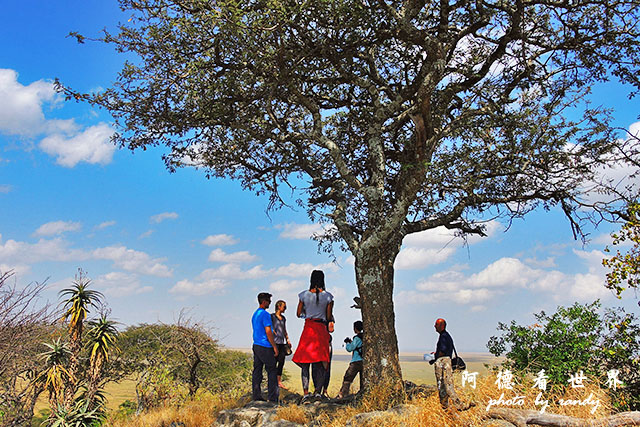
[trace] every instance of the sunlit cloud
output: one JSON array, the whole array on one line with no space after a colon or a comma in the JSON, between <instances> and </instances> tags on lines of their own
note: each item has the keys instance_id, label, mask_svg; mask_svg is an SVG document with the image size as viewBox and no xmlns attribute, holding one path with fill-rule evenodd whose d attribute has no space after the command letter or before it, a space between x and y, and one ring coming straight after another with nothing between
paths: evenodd
<instances>
[{"instance_id":1,"label":"sunlit cloud","mask_svg":"<svg viewBox=\"0 0 640 427\"><path fill-rule=\"evenodd\" d=\"M180 216L176 213L174 212L162 212L164 213L157 214L150 217L150 222L158 224L166 220L174 220L178 218Z\"/></svg>"},{"instance_id":2,"label":"sunlit cloud","mask_svg":"<svg viewBox=\"0 0 640 427\"><path fill-rule=\"evenodd\" d=\"M113 261L115 266L124 270L152 276L164 277L168 277L172 276L172 270L162 263L163 259L153 258L146 253L138 251L122 246L111 246L93 250L91 254L94 259L105 259Z\"/></svg>"},{"instance_id":3,"label":"sunlit cloud","mask_svg":"<svg viewBox=\"0 0 640 427\"><path fill-rule=\"evenodd\" d=\"M92 280L93 286L96 289L102 292L107 296L112 297L122 297L146 293L153 291L153 286L143 286L140 281L139 277L135 274L120 272L111 272L106 274L99 276Z\"/></svg>"},{"instance_id":4,"label":"sunlit cloud","mask_svg":"<svg viewBox=\"0 0 640 427\"><path fill-rule=\"evenodd\" d=\"M175 294L180 294L194 296L201 296L221 291L229 286L229 282L219 279L211 279L200 281L192 281L184 279L180 281L169 290L170 293Z\"/></svg>"},{"instance_id":5,"label":"sunlit cloud","mask_svg":"<svg viewBox=\"0 0 640 427\"><path fill-rule=\"evenodd\" d=\"M233 263L245 263L252 262L258 259L258 257L249 253L248 251L240 251L231 253L227 253L220 249L215 249L211 251L208 259L212 262Z\"/></svg>"},{"instance_id":6,"label":"sunlit cloud","mask_svg":"<svg viewBox=\"0 0 640 427\"><path fill-rule=\"evenodd\" d=\"M15 135L23 138L23 144L29 148L33 147L33 140L39 136L44 136L36 146L42 151L56 158L56 163L64 167L72 168L81 162L104 165L111 163L116 147L111 141L114 131L110 124L102 123L84 128L76 123L74 119L47 119L42 108L45 104L54 105L61 103L62 97L56 93L51 81L39 80L26 86L18 82L18 73L10 69L0 69L0 97L3 101L0 105L0 134Z\"/></svg>"},{"instance_id":7,"label":"sunlit cloud","mask_svg":"<svg viewBox=\"0 0 640 427\"><path fill-rule=\"evenodd\" d=\"M95 229L100 230L113 226L116 224L116 221L110 220L112 221L106 221L101 223L95 227Z\"/></svg>"},{"instance_id":8,"label":"sunlit cloud","mask_svg":"<svg viewBox=\"0 0 640 427\"><path fill-rule=\"evenodd\" d=\"M237 243L237 240L233 236L226 234L217 234L215 235L210 235L205 238L201 243L207 246L222 246L233 245Z\"/></svg>"},{"instance_id":9,"label":"sunlit cloud","mask_svg":"<svg viewBox=\"0 0 640 427\"><path fill-rule=\"evenodd\" d=\"M55 134L45 137L39 144L39 148L46 153L56 158L56 163L62 166L71 168L76 166L80 162L105 165L111 162L116 146L111 142L111 138L114 133L113 127L105 123L99 124L88 128L79 133L69 136L62 134Z\"/></svg>"},{"instance_id":10,"label":"sunlit cloud","mask_svg":"<svg viewBox=\"0 0 640 427\"><path fill-rule=\"evenodd\" d=\"M82 224L78 222L56 221L52 221L54 222L49 222L42 225L34 232L34 236L51 236L58 235L62 234L66 232L71 232L81 230Z\"/></svg>"},{"instance_id":11,"label":"sunlit cloud","mask_svg":"<svg viewBox=\"0 0 640 427\"><path fill-rule=\"evenodd\" d=\"M321 224L313 223L315 224L305 224L287 223L289 224L280 225L276 228L281 228L284 230L280 233L279 237L283 239L299 240L310 239L314 235L318 234L322 234L324 230Z\"/></svg>"}]
</instances>

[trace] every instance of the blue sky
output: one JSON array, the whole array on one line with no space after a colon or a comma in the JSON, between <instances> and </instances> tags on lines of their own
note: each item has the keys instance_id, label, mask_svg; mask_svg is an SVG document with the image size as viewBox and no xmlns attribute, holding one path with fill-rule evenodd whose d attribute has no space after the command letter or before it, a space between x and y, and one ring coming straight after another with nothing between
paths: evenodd
<instances>
[{"instance_id":1,"label":"blue sky","mask_svg":"<svg viewBox=\"0 0 640 427\"><path fill-rule=\"evenodd\" d=\"M108 47L92 42L81 45L65 35L74 30L91 37L127 18L112 1L4 1L0 29L0 271L13 269L18 286L47 279L49 288L43 297L55 302L59 290L69 285L78 267L88 272L94 287L105 294L114 318L126 325L144 322L172 322L185 307L195 319L209 322L225 346L250 347L250 316L256 305L256 293L265 289L289 303L289 332L296 342L303 324L293 315L297 292L307 287L309 274L314 267L324 269L329 289L336 297L337 337L348 336L359 312L349 308L356 293L352 258L339 252L337 265L308 238L316 229L303 212L286 209L266 214L267 199L242 190L236 181L207 180L201 172L187 168L170 175L161 161L162 149L132 152L111 146L112 120L106 112L60 99L51 86L54 78L82 92L110 86L123 60ZM483 351L498 322L533 323L532 313L579 301L588 302L600 297L605 306L624 306L637 312L634 294L628 292L620 302L603 288L605 270L599 265L612 228L606 224L591 232L592 241L586 246L573 240L570 226L559 211L538 212L514 223L505 234L505 225L492 222L488 238L471 238L466 248L444 229L408 236L396 264L396 316L400 351L431 351L437 338L432 325L436 317L444 317L460 351ZM639 132L640 101L626 99L625 89L613 83L594 88L593 101L614 108L617 126ZM622 177L629 172L621 169L613 172Z\"/></svg>"}]
</instances>

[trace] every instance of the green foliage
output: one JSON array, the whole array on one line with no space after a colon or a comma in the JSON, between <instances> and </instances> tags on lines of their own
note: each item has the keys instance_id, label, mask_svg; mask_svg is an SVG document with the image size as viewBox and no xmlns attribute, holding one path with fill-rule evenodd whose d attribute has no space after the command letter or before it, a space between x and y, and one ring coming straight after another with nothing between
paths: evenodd
<instances>
[{"instance_id":1,"label":"green foliage","mask_svg":"<svg viewBox=\"0 0 640 427\"><path fill-rule=\"evenodd\" d=\"M201 388L212 393L238 394L247 390L249 386L252 364L250 356L241 352L221 349L216 342L202 327L185 322L172 325L160 324L143 324L130 327L120 334L119 343L121 353L116 362L124 366L129 374L135 374L137 378L136 388L139 396L139 408L146 409L169 402L180 403L187 399L195 397L197 391Z\"/></svg>"},{"instance_id":2,"label":"green foliage","mask_svg":"<svg viewBox=\"0 0 640 427\"><path fill-rule=\"evenodd\" d=\"M112 350L119 351L118 347L115 345L117 340L118 332L115 326L117 323L108 319L103 315L96 321L87 322L90 328L88 332L87 345L90 351L90 360L93 364L96 360L101 359L105 361L109 361L109 354Z\"/></svg>"},{"instance_id":3,"label":"green foliage","mask_svg":"<svg viewBox=\"0 0 640 427\"><path fill-rule=\"evenodd\" d=\"M64 405L59 405L47 421L47 427L99 427L102 423L105 417L104 411L99 408L90 408L91 402L84 399L77 399L71 408L67 409Z\"/></svg>"},{"instance_id":4,"label":"green foliage","mask_svg":"<svg viewBox=\"0 0 640 427\"><path fill-rule=\"evenodd\" d=\"M83 271L79 269L72 287L60 291L64 313L62 320L68 322L65 326L67 333L63 336L59 336L51 343L44 344L49 349L40 355L46 361L46 367L39 377L39 384L48 391L51 411L49 422L59 425L79 425L97 423L106 413L106 400L103 390L104 384L110 379L118 378L109 362L109 355L117 350L116 342L117 334L115 323L107 319L106 315L102 314L96 319L87 320L91 308L103 308L103 294L89 288L91 282ZM86 323L89 327L88 334L82 334Z\"/></svg>"},{"instance_id":5,"label":"green foliage","mask_svg":"<svg viewBox=\"0 0 640 427\"><path fill-rule=\"evenodd\" d=\"M529 326L518 325L514 320L509 324L499 323L498 330L503 333L499 336L492 336L487 345L490 352L496 356L507 356L503 366L512 370L518 375L536 374L543 369L552 388L567 388L569 377L581 371L591 380L597 380L603 388L607 386L608 372L614 369L619 371L618 379L624 382L624 387L616 390L610 389L615 405L620 409L640 409L639 389L640 385L640 374L638 370L640 355L640 327L633 314L625 314L623 309L614 310L606 310L604 314L599 314L601 303L598 301L588 304L575 303L572 307L558 307L557 312L548 316L544 311L534 315L537 322Z\"/></svg>"},{"instance_id":6,"label":"green foliage","mask_svg":"<svg viewBox=\"0 0 640 427\"><path fill-rule=\"evenodd\" d=\"M640 324L637 317L632 313L627 313L622 309L607 310L603 319L603 326L600 357L598 358L604 372L614 368L620 372L620 378L624 383L624 387L620 388L613 392L614 398L614 405L621 410L640 410ZM605 383L608 378L601 376L601 383Z\"/></svg>"},{"instance_id":7,"label":"green foliage","mask_svg":"<svg viewBox=\"0 0 640 427\"><path fill-rule=\"evenodd\" d=\"M624 254L618 249L615 254L610 258L605 258L602 262L603 266L607 267L611 270L607 273L606 280L606 287L615 291L618 298L625 289L638 289L640 284L640 203L632 203L628 205L627 216L627 220L622 226L619 232L612 234L613 239L612 246L618 246L628 243L632 245L630 249ZM607 247L604 252L610 253L611 249Z\"/></svg>"},{"instance_id":8,"label":"green foliage","mask_svg":"<svg viewBox=\"0 0 640 427\"><path fill-rule=\"evenodd\" d=\"M85 319L88 313L89 307L99 308L99 303L103 298L103 294L98 291L88 289L90 282L83 271L80 269L72 287L63 289L59 294L63 298L64 318L65 320L69 320L69 328L71 332L79 326Z\"/></svg>"}]
</instances>

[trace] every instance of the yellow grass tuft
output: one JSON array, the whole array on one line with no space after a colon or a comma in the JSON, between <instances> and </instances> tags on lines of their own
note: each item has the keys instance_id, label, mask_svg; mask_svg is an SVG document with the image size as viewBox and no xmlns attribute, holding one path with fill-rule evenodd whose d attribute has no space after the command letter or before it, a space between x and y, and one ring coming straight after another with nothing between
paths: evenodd
<instances>
[{"instance_id":1,"label":"yellow grass tuft","mask_svg":"<svg viewBox=\"0 0 640 427\"><path fill-rule=\"evenodd\" d=\"M113 427L167 427L173 422L180 422L184 423L186 427L195 427L208 426L213 424L218 412L224 409L232 408L237 406L237 400L219 396L215 396L205 395L188 402L181 406L170 406L155 408L138 416L132 416L125 419L119 419L113 416L106 421L105 425Z\"/></svg>"},{"instance_id":2,"label":"yellow grass tuft","mask_svg":"<svg viewBox=\"0 0 640 427\"><path fill-rule=\"evenodd\" d=\"M278 408L275 419L278 420L286 420L300 424L308 424L309 420L303 408L294 404L289 406Z\"/></svg>"}]
</instances>

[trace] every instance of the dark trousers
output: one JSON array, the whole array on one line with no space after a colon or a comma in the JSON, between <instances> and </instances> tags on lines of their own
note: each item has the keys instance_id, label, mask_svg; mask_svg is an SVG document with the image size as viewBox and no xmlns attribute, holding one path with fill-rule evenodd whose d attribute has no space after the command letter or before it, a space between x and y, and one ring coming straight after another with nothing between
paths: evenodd
<instances>
[{"instance_id":1,"label":"dark trousers","mask_svg":"<svg viewBox=\"0 0 640 427\"><path fill-rule=\"evenodd\" d=\"M308 391L309 385L309 368L311 364L313 380L314 388L316 393L321 393L322 391L325 380L325 370L322 362L317 362L310 364L311 363L305 363L299 364L301 367L301 373L303 389Z\"/></svg>"},{"instance_id":2,"label":"dark trousers","mask_svg":"<svg viewBox=\"0 0 640 427\"><path fill-rule=\"evenodd\" d=\"M363 361L357 361L350 363L348 368L344 375L343 382L340 392L341 396L345 396L349 394L350 385L358 374L360 374L360 385L362 388L362 381Z\"/></svg>"},{"instance_id":3,"label":"dark trousers","mask_svg":"<svg viewBox=\"0 0 640 427\"><path fill-rule=\"evenodd\" d=\"M286 354L285 352L286 344L277 344L279 354L278 355L276 359L276 368L277 374L278 376L282 376L283 372L283 366L284 368Z\"/></svg>"},{"instance_id":4,"label":"dark trousers","mask_svg":"<svg viewBox=\"0 0 640 427\"><path fill-rule=\"evenodd\" d=\"M330 381L331 370L331 366L333 351L332 345L330 343L330 348L329 363L327 369L325 373L325 379L323 385L322 392L324 393L328 393L328 389Z\"/></svg>"},{"instance_id":5,"label":"dark trousers","mask_svg":"<svg viewBox=\"0 0 640 427\"><path fill-rule=\"evenodd\" d=\"M277 402L279 397L279 391L277 381L276 361L273 348L271 347L265 347L254 344L252 348L254 358L253 362L252 385L252 394L253 400L263 400L261 389L261 385L263 377L262 371L263 365L267 372L268 388L268 401Z\"/></svg>"}]
</instances>

